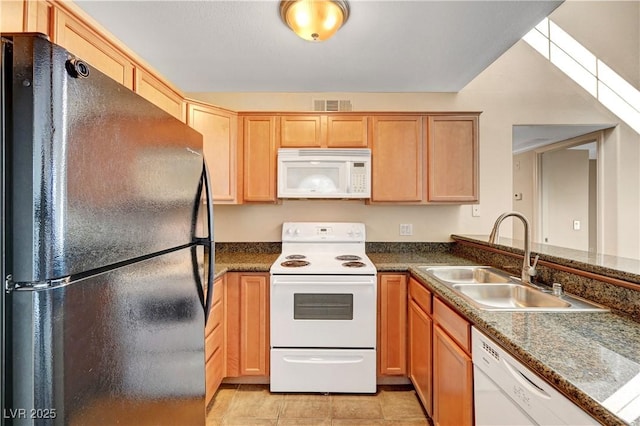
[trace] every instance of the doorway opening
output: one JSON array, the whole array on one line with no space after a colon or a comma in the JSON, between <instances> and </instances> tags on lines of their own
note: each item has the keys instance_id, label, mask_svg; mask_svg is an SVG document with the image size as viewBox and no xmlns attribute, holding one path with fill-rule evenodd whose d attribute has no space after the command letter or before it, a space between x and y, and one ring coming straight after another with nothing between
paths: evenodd
<instances>
[{"instance_id":1,"label":"doorway opening","mask_svg":"<svg viewBox=\"0 0 640 426\"><path fill-rule=\"evenodd\" d=\"M598 200L598 138L587 134L586 140L574 141L570 145L555 144L537 155L539 183L538 202L540 242L551 245L592 252L597 252Z\"/></svg>"}]
</instances>

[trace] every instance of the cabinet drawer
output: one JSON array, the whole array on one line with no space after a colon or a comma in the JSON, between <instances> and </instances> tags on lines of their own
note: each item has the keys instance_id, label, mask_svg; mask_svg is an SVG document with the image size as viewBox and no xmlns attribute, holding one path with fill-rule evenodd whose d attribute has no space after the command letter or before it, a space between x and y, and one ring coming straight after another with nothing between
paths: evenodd
<instances>
[{"instance_id":1,"label":"cabinet drawer","mask_svg":"<svg viewBox=\"0 0 640 426\"><path fill-rule=\"evenodd\" d=\"M470 344L470 324L462 317L437 298L434 298L433 303L434 321L454 339L467 353L471 353Z\"/></svg>"},{"instance_id":2,"label":"cabinet drawer","mask_svg":"<svg viewBox=\"0 0 640 426\"><path fill-rule=\"evenodd\" d=\"M205 330L205 336L208 336L212 332L214 328L221 324L223 319L223 313L222 292L223 288L222 283L222 279L215 282L213 287L214 289L213 297L210 315Z\"/></svg>"},{"instance_id":3,"label":"cabinet drawer","mask_svg":"<svg viewBox=\"0 0 640 426\"><path fill-rule=\"evenodd\" d=\"M210 359L206 362L205 373L206 403L207 405L214 395L217 389L222 381L224 372L223 356L223 352L222 348L218 348Z\"/></svg>"},{"instance_id":4,"label":"cabinet drawer","mask_svg":"<svg viewBox=\"0 0 640 426\"><path fill-rule=\"evenodd\" d=\"M222 301L223 282L223 278L219 278L214 282L213 286L214 290L212 302L212 306Z\"/></svg>"},{"instance_id":5,"label":"cabinet drawer","mask_svg":"<svg viewBox=\"0 0 640 426\"><path fill-rule=\"evenodd\" d=\"M410 296L423 311L430 315L432 314L431 299L431 292L428 290L416 280L414 278L410 278L409 285L409 292Z\"/></svg>"},{"instance_id":6,"label":"cabinet drawer","mask_svg":"<svg viewBox=\"0 0 640 426\"><path fill-rule=\"evenodd\" d=\"M222 347L223 339L223 328L220 323L218 326L214 328L212 332L206 337L205 342L205 359L209 359L213 354L216 350Z\"/></svg>"}]
</instances>

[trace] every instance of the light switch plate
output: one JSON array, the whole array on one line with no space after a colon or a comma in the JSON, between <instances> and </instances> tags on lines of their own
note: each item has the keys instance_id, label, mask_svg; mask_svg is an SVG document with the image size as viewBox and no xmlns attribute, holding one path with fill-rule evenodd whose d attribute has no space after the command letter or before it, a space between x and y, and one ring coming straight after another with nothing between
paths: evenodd
<instances>
[{"instance_id":1,"label":"light switch plate","mask_svg":"<svg viewBox=\"0 0 640 426\"><path fill-rule=\"evenodd\" d=\"M408 236L413 235L413 233L412 224L400 224L400 228L399 233L401 236Z\"/></svg>"}]
</instances>

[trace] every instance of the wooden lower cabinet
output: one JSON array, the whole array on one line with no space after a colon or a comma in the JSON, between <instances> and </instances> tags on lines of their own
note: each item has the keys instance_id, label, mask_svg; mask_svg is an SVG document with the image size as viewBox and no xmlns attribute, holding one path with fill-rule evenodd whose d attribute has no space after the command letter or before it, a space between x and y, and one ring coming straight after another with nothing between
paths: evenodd
<instances>
[{"instance_id":1,"label":"wooden lower cabinet","mask_svg":"<svg viewBox=\"0 0 640 426\"><path fill-rule=\"evenodd\" d=\"M205 403L208 405L220 384L224 376L224 305L223 301L224 283L224 276L215 281L213 285L214 290L211 309L208 321L205 328L205 385L206 389L205 398Z\"/></svg>"},{"instance_id":2,"label":"wooden lower cabinet","mask_svg":"<svg viewBox=\"0 0 640 426\"><path fill-rule=\"evenodd\" d=\"M473 422L473 369L469 346L467 342L469 338L464 332L466 323L466 330L470 332L470 324L464 319L437 299L434 299L433 356L433 420L435 426L471 426Z\"/></svg>"},{"instance_id":3,"label":"wooden lower cabinet","mask_svg":"<svg viewBox=\"0 0 640 426\"><path fill-rule=\"evenodd\" d=\"M378 376L406 376L406 357L407 313L407 274L378 274L378 281L378 342L377 346L378 364Z\"/></svg>"},{"instance_id":4,"label":"wooden lower cabinet","mask_svg":"<svg viewBox=\"0 0 640 426\"><path fill-rule=\"evenodd\" d=\"M226 377L252 376L269 376L269 273L227 273L227 290L225 294L226 315L227 351Z\"/></svg>"},{"instance_id":5,"label":"wooden lower cabinet","mask_svg":"<svg viewBox=\"0 0 640 426\"><path fill-rule=\"evenodd\" d=\"M432 326L433 322L431 316L431 293L423 286L414 279L410 277L409 285L408 329L409 333L408 346L409 377L422 404L429 416L433 418L432 353Z\"/></svg>"}]
</instances>

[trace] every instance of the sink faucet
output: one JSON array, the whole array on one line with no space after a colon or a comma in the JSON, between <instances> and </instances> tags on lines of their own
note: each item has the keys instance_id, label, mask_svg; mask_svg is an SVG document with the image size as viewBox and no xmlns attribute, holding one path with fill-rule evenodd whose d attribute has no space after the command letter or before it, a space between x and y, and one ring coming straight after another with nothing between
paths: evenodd
<instances>
[{"instance_id":1,"label":"sink faucet","mask_svg":"<svg viewBox=\"0 0 640 426\"><path fill-rule=\"evenodd\" d=\"M536 275L536 267L540 255L536 255L536 256L532 266L531 261L530 238L529 223L525 216L518 212L506 212L499 216L496 221L489 237L489 243L495 244L499 233L499 228L503 220L509 217L517 217L523 222L524 228L524 256L521 274L521 279L523 283L532 284L531 278Z\"/></svg>"}]
</instances>

